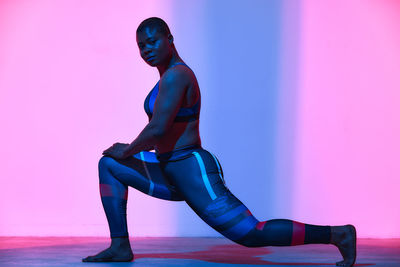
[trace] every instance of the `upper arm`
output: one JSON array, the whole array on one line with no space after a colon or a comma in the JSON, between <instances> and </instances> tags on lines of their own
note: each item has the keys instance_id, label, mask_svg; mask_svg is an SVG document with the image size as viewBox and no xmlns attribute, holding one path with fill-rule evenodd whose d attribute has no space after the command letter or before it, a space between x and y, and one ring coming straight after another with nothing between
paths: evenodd
<instances>
[{"instance_id":1,"label":"upper arm","mask_svg":"<svg viewBox=\"0 0 400 267\"><path fill-rule=\"evenodd\" d=\"M178 112L185 95L186 90L188 83L187 75L184 71L179 68L175 68L167 71L160 80L159 85L159 91L156 100L154 104L153 113L150 123L154 125L160 134L164 134L171 127L176 116Z\"/></svg>"}]
</instances>

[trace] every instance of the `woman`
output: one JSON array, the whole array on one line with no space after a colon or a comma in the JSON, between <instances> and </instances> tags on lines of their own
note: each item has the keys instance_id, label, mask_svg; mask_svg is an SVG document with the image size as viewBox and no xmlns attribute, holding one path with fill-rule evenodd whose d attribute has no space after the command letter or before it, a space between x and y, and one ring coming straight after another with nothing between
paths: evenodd
<instances>
[{"instance_id":1,"label":"woman","mask_svg":"<svg viewBox=\"0 0 400 267\"><path fill-rule=\"evenodd\" d=\"M150 66L157 67L161 78L145 99L145 110L149 117L149 122L135 140L130 144L116 143L105 151L99 162L100 193L103 206L107 217L112 242L110 247L93 256L89 256L81 260L88 262L117 261L132 261L133 257L129 241L126 218L126 209L128 186L132 186L142 192L160 199L176 201L185 201L199 217L217 231L234 242L248 247L271 246L289 246L305 244L332 244L338 247L344 259L336 264L340 266L353 266L356 256L356 231L353 225L335 226L324 226L312 225L286 219L275 219L261 222L256 219L242 202L233 195L225 185L222 169L216 156L202 148L199 133L200 91L195 75L179 56L174 44L172 35L166 23L160 18L153 17L143 21L137 29L136 37L141 56ZM156 153L148 151L154 149Z\"/></svg>"}]
</instances>

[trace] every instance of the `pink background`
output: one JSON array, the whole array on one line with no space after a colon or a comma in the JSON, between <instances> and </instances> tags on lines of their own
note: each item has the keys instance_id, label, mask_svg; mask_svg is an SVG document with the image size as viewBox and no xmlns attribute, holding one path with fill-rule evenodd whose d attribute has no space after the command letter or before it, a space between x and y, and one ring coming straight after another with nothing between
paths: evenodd
<instances>
[{"instance_id":1,"label":"pink background","mask_svg":"<svg viewBox=\"0 0 400 267\"><path fill-rule=\"evenodd\" d=\"M135 29L147 17L158 16L167 21L174 35L177 48L184 60L195 70L202 92L202 106L200 132L204 147L216 154L222 163L228 188L245 203L259 220L286 218L313 224L332 225L352 223L357 227L359 237L400 237L400 194L400 140L400 4L397 0L261 1L187 1L183 0L155 1L52 1L40 0L24 1L0 0L0 96L1 154L0 235L81 235L109 236L108 229L98 190L97 163L103 150L115 142L131 142L146 124L147 118L143 110L143 100L158 78L158 72L144 63L139 55L135 40ZM184 204L154 199L130 187L128 201L128 227L131 236L220 236Z\"/></svg>"}]
</instances>

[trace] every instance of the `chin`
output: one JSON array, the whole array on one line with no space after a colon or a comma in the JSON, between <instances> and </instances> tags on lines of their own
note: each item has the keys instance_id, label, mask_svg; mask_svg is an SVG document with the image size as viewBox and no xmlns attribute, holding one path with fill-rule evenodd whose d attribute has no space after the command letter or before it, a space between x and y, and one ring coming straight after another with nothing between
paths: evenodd
<instances>
[{"instance_id":1,"label":"chin","mask_svg":"<svg viewBox=\"0 0 400 267\"><path fill-rule=\"evenodd\" d=\"M155 62L147 62L146 60L146 63L152 67L155 67L156 66Z\"/></svg>"},{"instance_id":2,"label":"chin","mask_svg":"<svg viewBox=\"0 0 400 267\"><path fill-rule=\"evenodd\" d=\"M159 62L158 60L153 60L152 62L148 62L149 65L153 67L155 67L161 64Z\"/></svg>"}]
</instances>

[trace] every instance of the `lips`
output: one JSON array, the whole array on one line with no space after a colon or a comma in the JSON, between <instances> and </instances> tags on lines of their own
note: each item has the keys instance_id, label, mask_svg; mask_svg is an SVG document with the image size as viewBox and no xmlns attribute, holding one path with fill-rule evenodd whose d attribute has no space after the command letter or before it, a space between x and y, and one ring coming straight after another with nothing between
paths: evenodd
<instances>
[{"instance_id":1,"label":"lips","mask_svg":"<svg viewBox=\"0 0 400 267\"><path fill-rule=\"evenodd\" d=\"M150 57L146 57L146 61L147 61L151 60L155 58L155 56L148 56Z\"/></svg>"}]
</instances>

